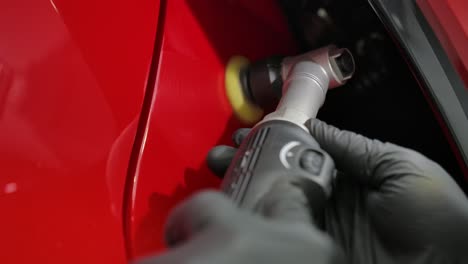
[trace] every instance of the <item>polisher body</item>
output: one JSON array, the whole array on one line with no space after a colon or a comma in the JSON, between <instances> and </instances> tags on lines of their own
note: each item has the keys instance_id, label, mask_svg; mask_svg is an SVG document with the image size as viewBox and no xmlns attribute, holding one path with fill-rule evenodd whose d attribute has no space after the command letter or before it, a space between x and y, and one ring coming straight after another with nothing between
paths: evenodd
<instances>
[{"instance_id":1,"label":"polisher body","mask_svg":"<svg viewBox=\"0 0 468 264\"><path fill-rule=\"evenodd\" d=\"M274 78L281 78L282 88L282 95L276 110L267 115L258 123L254 127L242 143L225 175L222 185L223 191L228 195L242 208L255 211L259 208L269 208L264 206L268 201L269 194L278 190L277 186L285 179L300 185L307 197L312 211L320 208L331 194L331 184L336 172L333 161L329 155L321 149L304 124L308 119L315 118L326 97L327 90L345 83L354 70L354 63L352 67L352 72L337 65L335 59L341 56L351 56L350 52L344 49L338 50L333 45L295 57L285 58L280 68L280 74L270 78L270 85L278 80ZM256 86L246 85L250 80L241 82L251 90L244 93L252 93ZM264 89L268 84L258 85ZM255 78L251 73L248 77Z\"/></svg>"}]
</instances>

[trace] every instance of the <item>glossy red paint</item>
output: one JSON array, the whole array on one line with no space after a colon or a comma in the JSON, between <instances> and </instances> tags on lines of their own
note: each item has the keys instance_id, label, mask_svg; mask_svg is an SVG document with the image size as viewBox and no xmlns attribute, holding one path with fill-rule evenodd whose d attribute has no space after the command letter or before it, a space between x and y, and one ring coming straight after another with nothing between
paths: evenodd
<instances>
[{"instance_id":1,"label":"glossy red paint","mask_svg":"<svg viewBox=\"0 0 468 264\"><path fill-rule=\"evenodd\" d=\"M240 54L255 59L275 54L294 54L295 46L286 23L275 1L266 0L256 1L244 0L232 1L206 0L202 2L195 0L171 0L165 2L161 10L165 17L164 24L158 32L160 39L159 44L161 48L157 67L154 94L148 110L147 126L141 126L140 147L133 152L140 156L135 161L135 178L130 180L127 234L132 255L136 257L163 249L162 234L163 226L169 211L174 205L197 190L207 188L218 188L219 181L207 169L204 161L208 150L216 144L230 143L231 134L234 129L241 126L235 118L225 97L224 88L224 76L225 64L232 55Z\"/></svg>"},{"instance_id":2,"label":"glossy red paint","mask_svg":"<svg viewBox=\"0 0 468 264\"><path fill-rule=\"evenodd\" d=\"M434 30L438 38L441 42L450 59L464 81L468 90L468 7L468 1L464 0L417 0L418 4Z\"/></svg>"},{"instance_id":3,"label":"glossy red paint","mask_svg":"<svg viewBox=\"0 0 468 264\"><path fill-rule=\"evenodd\" d=\"M2 212L0 219L0 263L126 263L122 227L122 211L123 191L129 157L133 143L144 92L154 41L159 2L152 0L95 1L91 0L70 1L64 0L2 0L0 4L0 208Z\"/></svg>"}]
</instances>

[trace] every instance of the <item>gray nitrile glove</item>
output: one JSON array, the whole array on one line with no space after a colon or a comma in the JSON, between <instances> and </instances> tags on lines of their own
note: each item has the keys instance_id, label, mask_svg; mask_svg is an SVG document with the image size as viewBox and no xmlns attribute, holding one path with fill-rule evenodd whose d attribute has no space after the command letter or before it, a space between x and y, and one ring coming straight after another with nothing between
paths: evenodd
<instances>
[{"instance_id":1,"label":"gray nitrile glove","mask_svg":"<svg viewBox=\"0 0 468 264\"><path fill-rule=\"evenodd\" d=\"M286 191L286 199L277 200L275 195L269 196L267 203L270 209L268 219L256 214L239 209L224 195L218 192L203 192L184 202L173 211L169 219L166 229L166 241L171 249L164 254L139 260L137 264L264 264L304 264L315 263L319 264L342 263L342 255L328 236L310 225L306 199L301 190L289 188L290 182L280 182L275 185L276 191Z\"/></svg>"},{"instance_id":2,"label":"gray nitrile glove","mask_svg":"<svg viewBox=\"0 0 468 264\"><path fill-rule=\"evenodd\" d=\"M335 182L332 195L323 212L315 212L316 220L324 231L330 234L343 249L349 262L359 264L375 263L379 264L396 263L468 263L468 200L454 181L439 165L417 152L389 143L383 143L377 140L372 140L348 131L342 131L321 121L314 119L307 123L312 135L324 150L330 154L340 172ZM217 146L209 155L208 164L219 175L223 174L235 152L235 147ZM249 131L241 130L234 136L237 145Z\"/></svg>"},{"instance_id":3,"label":"gray nitrile glove","mask_svg":"<svg viewBox=\"0 0 468 264\"><path fill-rule=\"evenodd\" d=\"M468 263L468 200L461 190L444 169L418 152L391 144L369 139L351 132L343 131L318 120L313 120L308 123L311 133L323 149L329 153L342 173L337 179L332 197L323 214L323 228L343 247L350 263L415 263Z\"/></svg>"}]
</instances>

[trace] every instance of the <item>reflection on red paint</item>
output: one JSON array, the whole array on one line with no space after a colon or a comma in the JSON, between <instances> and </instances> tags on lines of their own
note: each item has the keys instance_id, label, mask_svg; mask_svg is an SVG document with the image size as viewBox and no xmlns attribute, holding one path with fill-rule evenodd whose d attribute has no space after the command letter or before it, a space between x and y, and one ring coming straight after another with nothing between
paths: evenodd
<instances>
[{"instance_id":1,"label":"reflection on red paint","mask_svg":"<svg viewBox=\"0 0 468 264\"><path fill-rule=\"evenodd\" d=\"M129 156L136 129L132 127L132 122L138 118L145 87L147 71L152 53L158 2L150 0L124 1L5 0L0 2L0 207L3 213L0 219L0 263L126 263L122 227L122 212L123 190Z\"/></svg>"}]
</instances>

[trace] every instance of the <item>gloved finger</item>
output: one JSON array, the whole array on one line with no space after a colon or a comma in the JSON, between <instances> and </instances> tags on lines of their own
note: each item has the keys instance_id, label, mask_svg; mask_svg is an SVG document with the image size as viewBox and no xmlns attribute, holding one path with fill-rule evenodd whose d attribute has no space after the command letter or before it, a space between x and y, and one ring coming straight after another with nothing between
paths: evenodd
<instances>
[{"instance_id":1,"label":"gloved finger","mask_svg":"<svg viewBox=\"0 0 468 264\"><path fill-rule=\"evenodd\" d=\"M256 206L255 211L267 218L280 221L309 224L312 222L310 207L307 197L304 192L300 187L300 185L289 178L282 178L274 183L269 191L265 194L260 202Z\"/></svg>"},{"instance_id":2,"label":"gloved finger","mask_svg":"<svg viewBox=\"0 0 468 264\"><path fill-rule=\"evenodd\" d=\"M166 264L168 263L179 264L188 263L182 258L186 258L189 257L179 251L184 251L184 249L174 249L169 251L168 251L160 255L151 256L143 257L131 262L131 264Z\"/></svg>"},{"instance_id":3,"label":"gloved finger","mask_svg":"<svg viewBox=\"0 0 468 264\"><path fill-rule=\"evenodd\" d=\"M197 194L188 200L184 201L181 205L177 206L171 213L166 224L165 233L165 239L168 246L172 247L180 244L206 229L210 228L211 226L219 224L223 221L228 221L229 217L235 210L235 208L231 201L221 193L212 191L205 191Z\"/></svg>"},{"instance_id":4,"label":"gloved finger","mask_svg":"<svg viewBox=\"0 0 468 264\"><path fill-rule=\"evenodd\" d=\"M307 124L309 127L311 134L319 144L323 150L329 153L334 160L338 169L346 173L349 173L362 178L361 179L365 181L370 180L375 170L379 163L380 157L383 153L383 143L377 140L372 140L358 134L349 131L341 130L317 119L311 119Z\"/></svg>"},{"instance_id":5,"label":"gloved finger","mask_svg":"<svg viewBox=\"0 0 468 264\"><path fill-rule=\"evenodd\" d=\"M237 130L236 130L233 135L232 139L235 145L238 147L240 146L249 133L251 129L249 128L241 128Z\"/></svg>"},{"instance_id":6,"label":"gloved finger","mask_svg":"<svg viewBox=\"0 0 468 264\"><path fill-rule=\"evenodd\" d=\"M228 146L222 145L221 146L217 146L211 149L208 154L206 160L209 168L217 177L223 178L225 173L229 166L237 150L236 148Z\"/></svg>"},{"instance_id":7,"label":"gloved finger","mask_svg":"<svg viewBox=\"0 0 468 264\"><path fill-rule=\"evenodd\" d=\"M131 264L184 264L195 263L197 258L198 263L207 263L205 264L214 263L209 260L210 256L210 251L220 251L213 243L217 242L210 234L206 234L209 236L200 236L180 246L164 252L161 254L153 255L140 258L135 261L131 262Z\"/></svg>"}]
</instances>

